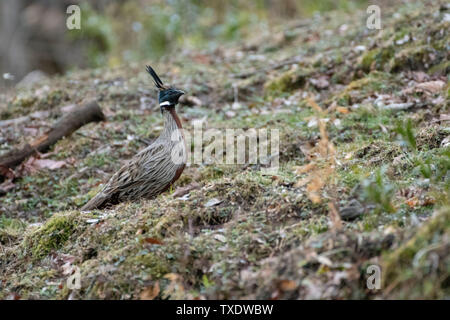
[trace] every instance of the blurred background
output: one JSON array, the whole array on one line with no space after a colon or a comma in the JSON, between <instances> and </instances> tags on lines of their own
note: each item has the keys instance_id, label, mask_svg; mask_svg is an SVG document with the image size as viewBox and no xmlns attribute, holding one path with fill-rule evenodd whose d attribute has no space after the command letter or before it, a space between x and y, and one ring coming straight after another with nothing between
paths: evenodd
<instances>
[{"instance_id":1,"label":"blurred background","mask_svg":"<svg viewBox=\"0 0 450 320\"><path fill-rule=\"evenodd\" d=\"M249 39L262 33L269 32L273 27L294 19L306 19L322 12L339 8L350 11L367 6L368 0L257 0L252 1L238 0L221 1L217 0L101 0L94 1L60 0L1 0L0 5L0 73L3 77L3 83L18 83L31 73L45 75L58 74L74 68L89 68L103 66L114 67L128 62L142 60L156 60L166 55L174 54L177 50L210 49L225 45L231 41ZM81 9L81 29L67 30L66 19L70 16L65 11L70 4L77 4Z\"/></svg>"}]
</instances>

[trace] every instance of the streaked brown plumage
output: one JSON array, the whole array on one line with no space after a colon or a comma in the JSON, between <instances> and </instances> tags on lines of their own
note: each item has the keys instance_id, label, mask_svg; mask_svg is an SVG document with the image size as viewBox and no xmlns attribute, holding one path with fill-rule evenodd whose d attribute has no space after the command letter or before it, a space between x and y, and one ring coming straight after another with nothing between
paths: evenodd
<instances>
[{"instance_id":1,"label":"streaked brown plumage","mask_svg":"<svg viewBox=\"0 0 450 320\"><path fill-rule=\"evenodd\" d=\"M159 96L161 111L165 119L164 128L160 136L150 145L137 154L125 165L116 172L98 194L82 207L82 210L86 210L99 209L122 202L137 200L143 198L150 199L167 190L180 176L185 166L186 160L186 148L180 120L174 109L179 97L185 92L172 88L165 87L159 78L151 67L147 67L147 71L151 74L157 87L160 91Z\"/></svg>"}]
</instances>

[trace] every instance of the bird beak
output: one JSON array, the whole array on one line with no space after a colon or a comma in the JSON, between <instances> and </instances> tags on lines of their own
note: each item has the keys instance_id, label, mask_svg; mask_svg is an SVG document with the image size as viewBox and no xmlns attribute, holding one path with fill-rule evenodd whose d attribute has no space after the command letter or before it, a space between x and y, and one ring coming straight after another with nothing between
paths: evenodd
<instances>
[{"instance_id":1,"label":"bird beak","mask_svg":"<svg viewBox=\"0 0 450 320\"><path fill-rule=\"evenodd\" d=\"M185 94L185 92L181 90L177 90L177 91L179 95L180 96Z\"/></svg>"}]
</instances>

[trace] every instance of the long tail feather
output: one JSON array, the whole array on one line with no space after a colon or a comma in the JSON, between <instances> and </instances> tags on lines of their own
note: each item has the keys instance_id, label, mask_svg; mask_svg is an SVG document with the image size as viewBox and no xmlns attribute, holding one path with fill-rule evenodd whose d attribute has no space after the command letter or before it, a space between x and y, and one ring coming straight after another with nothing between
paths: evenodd
<instances>
[{"instance_id":1,"label":"long tail feather","mask_svg":"<svg viewBox=\"0 0 450 320\"><path fill-rule=\"evenodd\" d=\"M108 197L101 192L100 192L89 201L81 208L81 211L87 211L97 209L102 209L108 202Z\"/></svg>"}]
</instances>

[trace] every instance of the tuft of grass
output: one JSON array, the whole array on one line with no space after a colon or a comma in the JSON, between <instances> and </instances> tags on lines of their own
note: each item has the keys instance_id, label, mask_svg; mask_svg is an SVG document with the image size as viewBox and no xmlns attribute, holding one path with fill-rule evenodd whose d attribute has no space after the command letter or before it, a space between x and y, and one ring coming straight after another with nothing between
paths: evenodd
<instances>
[{"instance_id":1,"label":"tuft of grass","mask_svg":"<svg viewBox=\"0 0 450 320\"><path fill-rule=\"evenodd\" d=\"M395 189L394 185L386 178L386 169L377 169L372 177L363 181L362 185L363 185L365 193L365 197L370 201L374 202L379 208L385 212L392 213L396 211L396 210L392 203L393 193Z\"/></svg>"},{"instance_id":2,"label":"tuft of grass","mask_svg":"<svg viewBox=\"0 0 450 320\"><path fill-rule=\"evenodd\" d=\"M408 119L402 122L398 121L395 130L400 136L401 138L402 144L410 148L412 152L416 152L417 148L416 138L414 133L412 120L409 117Z\"/></svg>"},{"instance_id":3,"label":"tuft of grass","mask_svg":"<svg viewBox=\"0 0 450 320\"><path fill-rule=\"evenodd\" d=\"M10 245L11 242L13 242L20 237L20 236L24 231L26 227L26 223L19 219L9 218L0 215L0 244L6 245Z\"/></svg>"}]
</instances>

